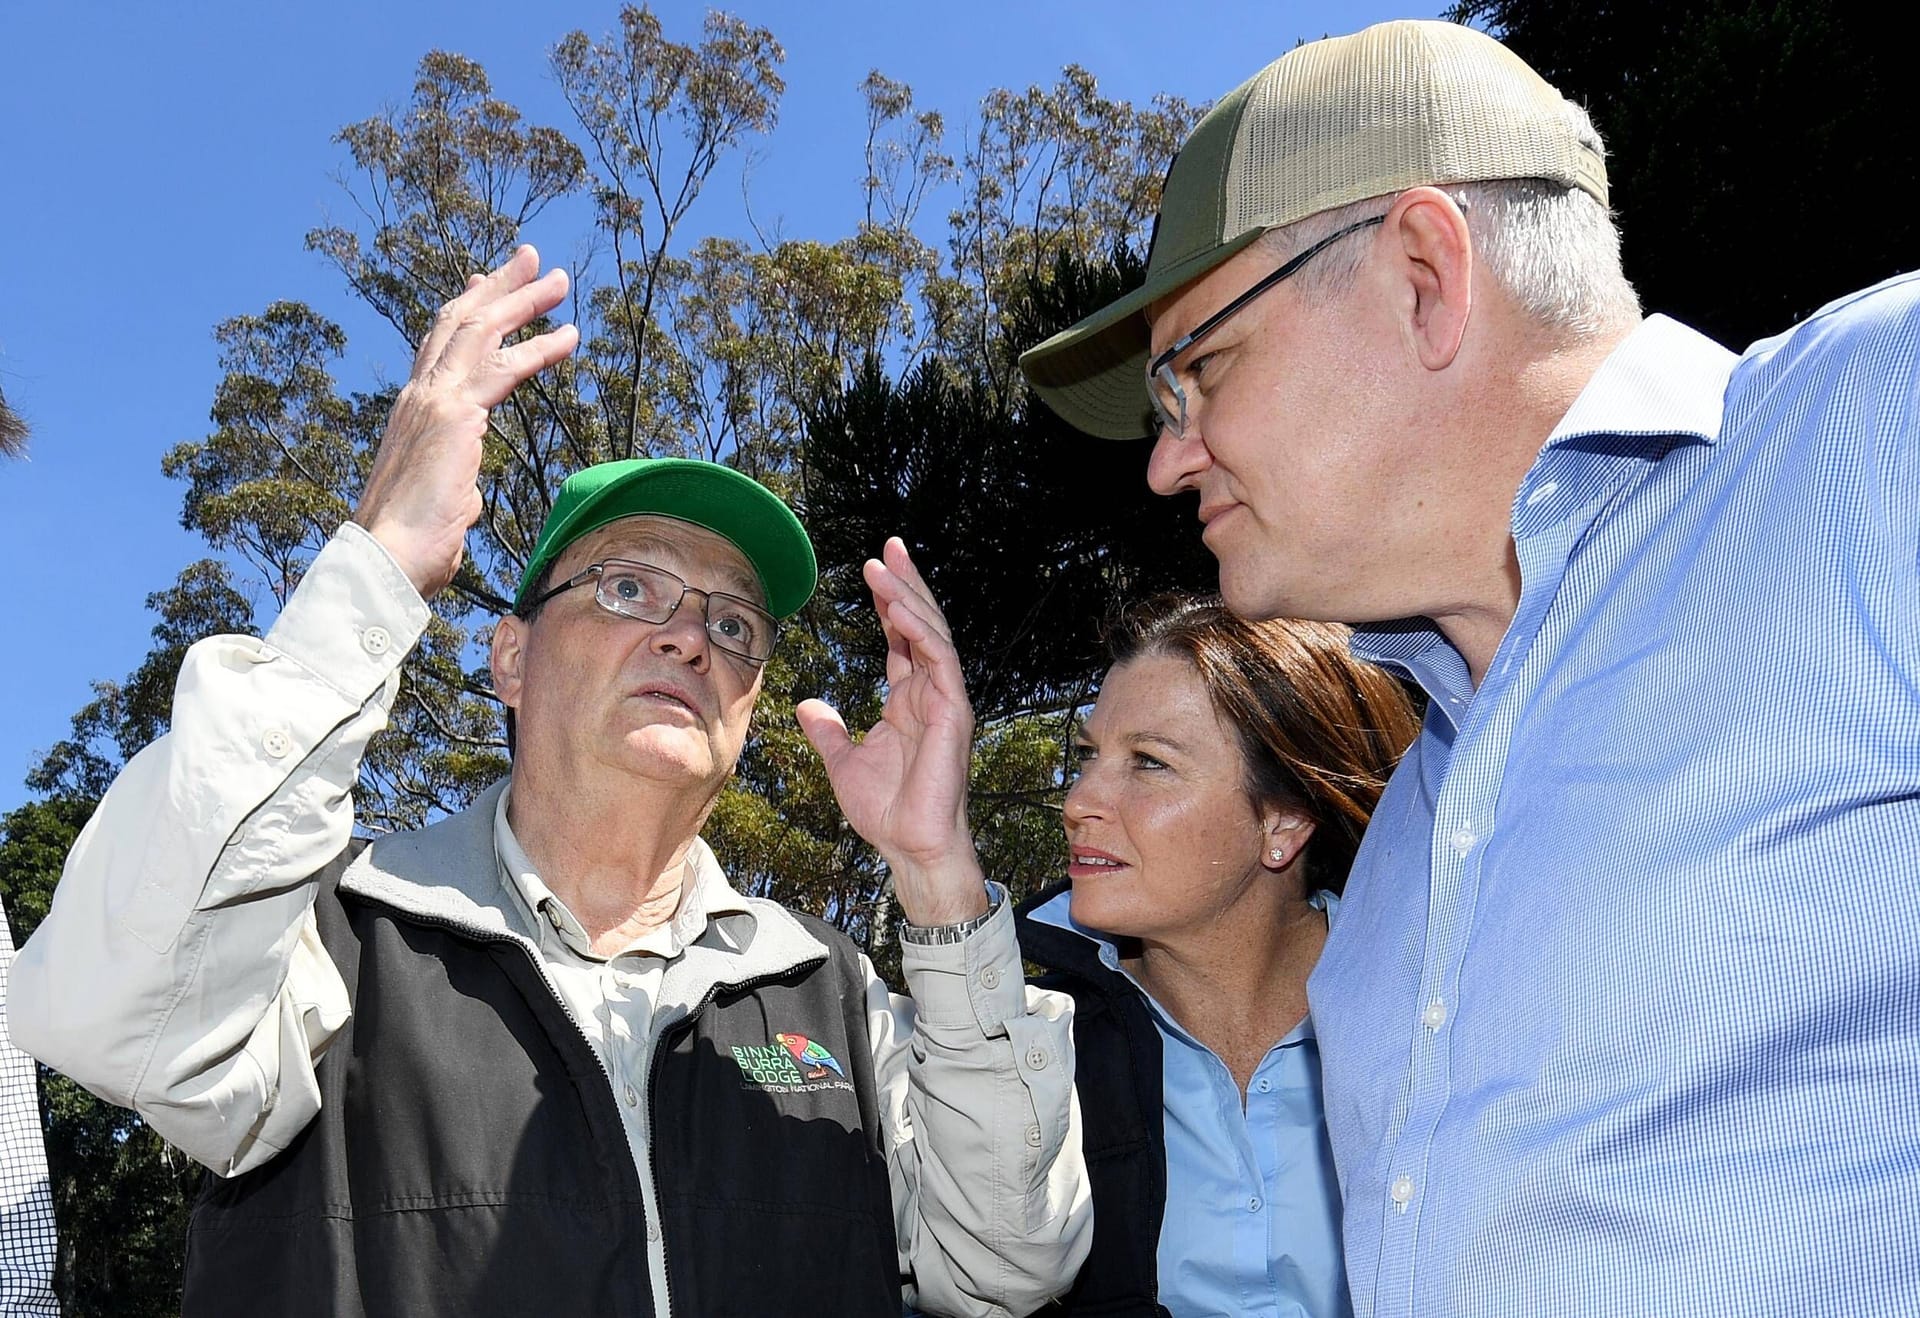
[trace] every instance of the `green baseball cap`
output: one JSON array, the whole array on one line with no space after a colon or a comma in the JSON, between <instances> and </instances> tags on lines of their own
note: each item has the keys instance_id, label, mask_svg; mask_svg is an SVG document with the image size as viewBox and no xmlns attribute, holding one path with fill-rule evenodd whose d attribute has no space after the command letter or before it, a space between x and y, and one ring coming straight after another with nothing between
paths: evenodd
<instances>
[{"instance_id":1,"label":"green baseball cap","mask_svg":"<svg viewBox=\"0 0 1920 1318\"><path fill-rule=\"evenodd\" d=\"M817 564L812 544L798 519L782 500L749 476L721 464L699 460L638 458L597 464L575 473L563 482L520 581L513 606L518 610L542 572L576 539L617 519L645 514L669 517L705 528L725 538L748 559L764 588L768 610L780 619L792 615L806 603L817 583Z\"/></svg>"},{"instance_id":2,"label":"green baseball cap","mask_svg":"<svg viewBox=\"0 0 1920 1318\"><path fill-rule=\"evenodd\" d=\"M1606 206L1607 184L1601 145L1585 117L1519 57L1474 28L1435 20L1400 20L1296 47L1224 97L1199 123L1169 168L1143 286L1024 353L1019 365L1036 392L1067 422L1097 438L1136 439L1155 433L1146 383L1150 330L1142 313L1149 305L1207 274L1268 231L1341 206L1414 187L1506 179L1544 179L1585 190Z\"/></svg>"}]
</instances>

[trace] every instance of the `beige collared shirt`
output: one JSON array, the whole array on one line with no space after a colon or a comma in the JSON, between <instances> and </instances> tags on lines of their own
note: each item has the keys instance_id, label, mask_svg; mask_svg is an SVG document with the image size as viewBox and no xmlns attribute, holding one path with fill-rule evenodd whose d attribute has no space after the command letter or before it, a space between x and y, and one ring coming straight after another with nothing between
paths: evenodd
<instances>
[{"instance_id":1,"label":"beige collared shirt","mask_svg":"<svg viewBox=\"0 0 1920 1318\"><path fill-rule=\"evenodd\" d=\"M721 874L719 865L704 841L696 838L685 858L680 904L673 918L634 940L613 957L594 956L589 934L565 904L542 882L512 831L508 818L511 787L499 795L494 811L493 835L503 886L532 929L543 964L564 1005L585 1034L607 1072L641 1184L648 1225L648 1258L655 1296L667 1295L666 1261L652 1173L648 1076L661 1022L656 1010L666 966L696 941L737 953L745 943L737 924L754 918Z\"/></svg>"}]
</instances>

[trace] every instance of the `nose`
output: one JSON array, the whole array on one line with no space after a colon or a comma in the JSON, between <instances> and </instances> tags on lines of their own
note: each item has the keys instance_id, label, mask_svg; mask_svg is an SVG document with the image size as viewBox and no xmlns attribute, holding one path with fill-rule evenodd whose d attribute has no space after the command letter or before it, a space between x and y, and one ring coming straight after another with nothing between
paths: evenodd
<instances>
[{"instance_id":1,"label":"nose","mask_svg":"<svg viewBox=\"0 0 1920 1318\"><path fill-rule=\"evenodd\" d=\"M1082 772L1069 787L1063 805L1063 824L1069 837L1079 827L1105 816L1106 811L1093 774L1089 772Z\"/></svg>"},{"instance_id":2,"label":"nose","mask_svg":"<svg viewBox=\"0 0 1920 1318\"><path fill-rule=\"evenodd\" d=\"M655 625L647 644L656 653L676 658L691 665L698 671L704 671L712 662L712 646L706 627L705 596L690 587L674 611L665 621Z\"/></svg>"},{"instance_id":3,"label":"nose","mask_svg":"<svg viewBox=\"0 0 1920 1318\"><path fill-rule=\"evenodd\" d=\"M1148 465L1148 484L1155 492L1164 496L1198 488L1198 478L1211 463L1211 456L1194 420L1190 417L1183 437L1163 428L1156 441Z\"/></svg>"}]
</instances>

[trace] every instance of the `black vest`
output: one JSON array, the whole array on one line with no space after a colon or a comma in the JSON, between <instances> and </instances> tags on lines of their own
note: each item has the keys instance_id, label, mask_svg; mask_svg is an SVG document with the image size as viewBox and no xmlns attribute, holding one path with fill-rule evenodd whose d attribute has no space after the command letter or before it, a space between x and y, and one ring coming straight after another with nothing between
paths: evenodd
<instances>
[{"instance_id":1,"label":"black vest","mask_svg":"<svg viewBox=\"0 0 1920 1318\"><path fill-rule=\"evenodd\" d=\"M308 1315L318 1318L456 1318L565 1314L652 1318L641 1188L607 1072L522 943L410 914L336 888L359 843L323 871L316 909L322 939L347 986L354 1013L317 1066L322 1110L284 1152L263 1167L228 1181L210 1176L188 1230L184 1318ZM695 1318L773 1314L898 1316L902 1306L888 1175L864 1006L865 977L852 943L823 923L798 915L828 954L771 979L721 988L658 1044L647 1098L654 1123L650 1150L674 1314ZM780 1032L807 1035L840 1065L782 1066Z\"/></svg>"},{"instance_id":2,"label":"black vest","mask_svg":"<svg viewBox=\"0 0 1920 1318\"><path fill-rule=\"evenodd\" d=\"M1036 984L1068 994L1074 1002L1075 1086L1081 1109L1084 1148L1094 1211L1094 1235L1089 1255L1070 1290L1056 1302L1062 1315L1110 1315L1136 1318L1172 1318L1157 1300L1157 1254L1166 1198L1162 1042L1150 1012L1137 989L1126 978L1101 964L1094 944L1075 933L1029 920L1028 913L1068 889L1063 881L1019 906L1015 926L1024 958L1045 969Z\"/></svg>"}]
</instances>

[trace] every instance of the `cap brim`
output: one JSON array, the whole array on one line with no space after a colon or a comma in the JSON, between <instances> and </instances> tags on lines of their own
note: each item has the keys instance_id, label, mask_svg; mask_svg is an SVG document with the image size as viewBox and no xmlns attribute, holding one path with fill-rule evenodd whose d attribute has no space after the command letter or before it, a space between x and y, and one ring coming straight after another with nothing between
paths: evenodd
<instances>
[{"instance_id":1,"label":"cap brim","mask_svg":"<svg viewBox=\"0 0 1920 1318\"><path fill-rule=\"evenodd\" d=\"M753 479L722 464L690 459L657 459L595 491L569 512L565 522L543 537L546 551L528 563L515 600L516 610L539 575L572 542L602 526L627 516L650 515L669 517L703 527L728 540L746 557L761 581L768 610L780 619L794 614L810 599L817 581L817 563L811 542L797 517L780 498Z\"/></svg>"},{"instance_id":2,"label":"cap brim","mask_svg":"<svg viewBox=\"0 0 1920 1318\"><path fill-rule=\"evenodd\" d=\"M1142 286L1023 353L1018 364L1035 391L1063 419L1081 431L1103 439L1132 440L1153 435L1155 425L1146 385L1150 332L1143 313L1153 303L1196 280L1252 244L1266 231L1257 227L1161 271L1151 272Z\"/></svg>"}]
</instances>

